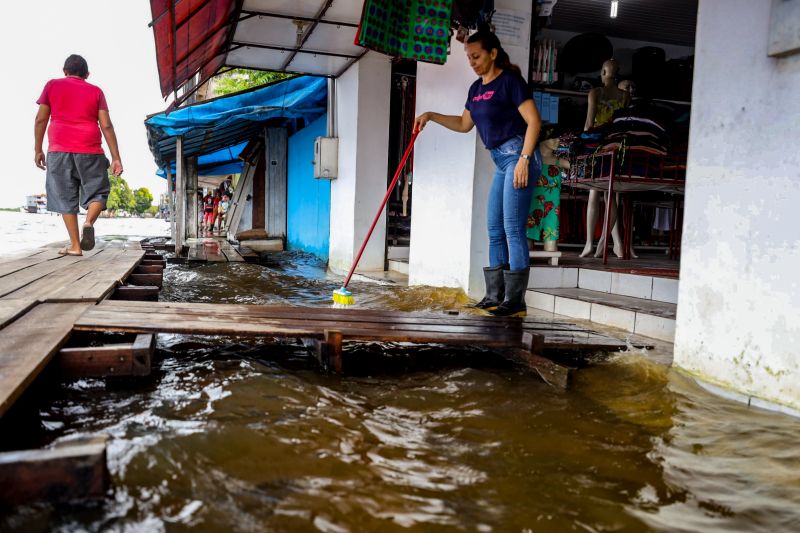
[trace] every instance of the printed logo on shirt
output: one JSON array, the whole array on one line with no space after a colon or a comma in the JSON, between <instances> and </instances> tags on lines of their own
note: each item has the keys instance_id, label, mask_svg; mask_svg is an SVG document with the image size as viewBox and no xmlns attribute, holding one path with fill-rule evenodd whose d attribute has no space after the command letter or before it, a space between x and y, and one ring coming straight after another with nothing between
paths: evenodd
<instances>
[{"instance_id":1,"label":"printed logo on shirt","mask_svg":"<svg viewBox=\"0 0 800 533\"><path fill-rule=\"evenodd\" d=\"M495 92L496 91L488 91L484 93L483 94L474 96L472 99L473 102L476 102L484 100L491 100Z\"/></svg>"}]
</instances>

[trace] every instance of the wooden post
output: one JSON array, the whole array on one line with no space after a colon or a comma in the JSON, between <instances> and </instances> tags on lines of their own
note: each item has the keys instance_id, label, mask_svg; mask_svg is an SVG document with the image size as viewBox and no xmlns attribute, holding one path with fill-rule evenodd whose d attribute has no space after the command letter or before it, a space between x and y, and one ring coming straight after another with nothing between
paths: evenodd
<instances>
[{"instance_id":1,"label":"wooden post","mask_svg":"<svg viewBox=\"0 0 800 533\"><path fill-rule=\"evenodd\" d=\"M187 157L185 161L186 171L187 193L187 234L188 238L197 238L199 234L198 219L199 215L198 210L197 192L198 186L198 161L196 156L192 157Z\"/></svg>"},{"instance_id":2,"label":"wooden post","mask_svg":"<svg viewBox=\"0 0 800 533\"><path fill-rule=\"evenodd\" d=\"M286 128L266 128L266 151L265 224L265 228L269 238L285 238L287 233L287 152L288 138Z\"/></svg>"},{"instance_id":3,"label":"wooden post","mask_svg":"<svg viewBox=\"0 0 800 533\"><path fill-rule=\"evenodd\" d=\"M107 436L101 436L63 443L52 449L15 451L0 453L0 502L5 506L11 507L35 500L45 500L49 502L104 497L110 485L110 478L106 461L106 452Z\"/></svg>"},{"instance_id":4,"label":"wooden post","mask_svg":"<svg viewBox=\"0 0 800 533\"><path fill-rule=\"evenodd\" d=\"M266 150L263 150L258 157L253 180L252 209L252 229L265 229L265 213L266 199L265 197L266 187L265 183L266 179Z\"/></svg>"},{"instance_id":5,"label":"wooden post","mask_svg":"<svg viewBox=\"0 0 800 533\"><path fill-rule=\"evenodd\" d=\"M171 162L168 161L165 168L167 185L167 198L169 211L170 233L171 240L175 243L176 227L175 204L173 176L171 170Z\"/></svg>"},{"instance_id":6,"label":"wooden post","mask_svg":"<svg viewBox=\"0 0 800 533\"><path fill-rule=\"evenodd\" d=\"M176 227L175 240L175 252L179 257L182 253L182 249L186 235L186 185L185 168L183 154L183 137L179 135L176 139L176 182L175 186L176 200L176 209L175 213Z\"/></svg>"},{"instance_id":7,"label":"wooden post","mask_svg":"<svg viewBox=\"0 0 800 533\"><path fill-rule=\"evenodd\" d=\"M324 342L326 346L328 363L328 368L337 374L343 374L342 346L342 341L343 339L341 331L329 330L325 329L324 332Z\"/></svg>"},{"instance_id":8,"label":"wooden post","mask_svg":"<svg viewBox=\"0 0 800 533\"><path fill-rule=\"evenodd\" d=\"M544 336L527 332L523 332L522 337L522 348L513 351L514 355L533 370L548 384L552 386L564 389L568 389L571 379L571 375L574 369L561 365L542 356L544 348Z\"/></svg>"}]
</instances>

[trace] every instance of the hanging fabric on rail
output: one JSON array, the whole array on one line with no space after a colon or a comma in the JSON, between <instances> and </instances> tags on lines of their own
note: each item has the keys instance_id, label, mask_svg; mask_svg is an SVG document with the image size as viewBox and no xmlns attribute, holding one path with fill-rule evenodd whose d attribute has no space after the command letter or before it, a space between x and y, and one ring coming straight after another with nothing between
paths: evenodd
<instances>
[{"instance_id":1,"label":"hanging fabric on rail","mask_svg":"<svg viewBox=\"0 0 800 533\"><path fill-rule=\"evenodd\" d=\"M445 64L449 52L450 24L453 0L407 0L399 2L395 0L365 0L359 27L354 44L392 56L439 64Z\"/></svg>"}]
</instances>

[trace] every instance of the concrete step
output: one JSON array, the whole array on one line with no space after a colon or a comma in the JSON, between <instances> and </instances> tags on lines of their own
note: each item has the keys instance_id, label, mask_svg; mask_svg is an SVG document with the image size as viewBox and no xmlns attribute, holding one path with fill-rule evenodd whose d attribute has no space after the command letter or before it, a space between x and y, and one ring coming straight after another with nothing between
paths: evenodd
<instances>
[{"instance_id":1,"label":"concrete step","mask_svg":"<svg viewBox=\"0 0 800 533\"><path fill-rule=\"evenodd\" d=\"M566 267L532 266L529 284L529 289L564 289L577 288L617 295L673 304L677 304L679 280L675 279L641 274L632 274L584 268Z\"/></svg>"},{"instance_id":2,"label":"concrete step","mask_svg":"<svg viewBox=\"0 0 800 533\"><path fill-rule=\"evenodd\" d=\"M408 259L388 259L388 270L396 272L407 275L409 274L409 266Z\"/></svg>"},{"instance_id":3,"label":"concrete step","mask_svg":"<svg viewBox=\"0 0 800 533\"><path fill-rule=\"evenodd\" d=\"M566 316L595 322L618 328L641 335L674 343L676 304L579 288L560 288L550 289L538 288L528 290L526 296L527 305L534 308Z\"/></svg>"}]
</instances>

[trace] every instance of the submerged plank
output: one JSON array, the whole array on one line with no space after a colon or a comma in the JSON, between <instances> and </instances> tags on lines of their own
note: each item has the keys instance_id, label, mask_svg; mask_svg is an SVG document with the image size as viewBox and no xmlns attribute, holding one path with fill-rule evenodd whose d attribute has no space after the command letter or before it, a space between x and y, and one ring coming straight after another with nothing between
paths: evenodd
<instances>
[{"instance_id":1,"label":"submerged plank","mask_svg":"<svg viewBox=\"0 0 800 533\"><path fill-rule=\"evenodd\" d=\"M0 454L0 501L5 506L13 506L36 500L46 500L50 502L56 502L90 498L103 498L110 484L110 476L107 468L106 453L107 435L61 443L52 448L40 450L28 450L7 452Z\"/></svg>"},{"instance_id":2,"label":"submerged plank","mask_svg":"<svg viewBox=\"0 0 800 533\"><path fill-rule=\"evenodd\" d=\"M39 305L0 331L0 395L0 415L1 417L38 375L69 337L75 321L90 305L83 303L48 303Z\"/></svg>"}]
</instances>

